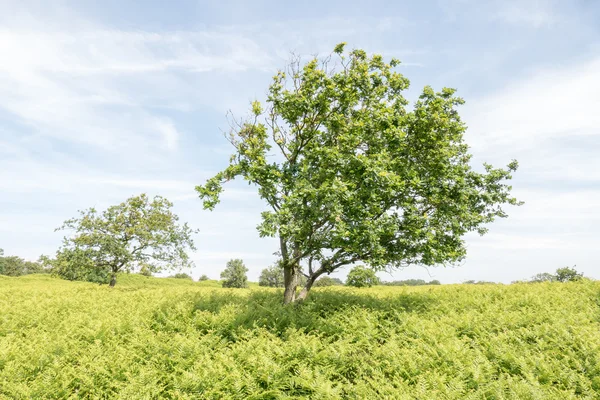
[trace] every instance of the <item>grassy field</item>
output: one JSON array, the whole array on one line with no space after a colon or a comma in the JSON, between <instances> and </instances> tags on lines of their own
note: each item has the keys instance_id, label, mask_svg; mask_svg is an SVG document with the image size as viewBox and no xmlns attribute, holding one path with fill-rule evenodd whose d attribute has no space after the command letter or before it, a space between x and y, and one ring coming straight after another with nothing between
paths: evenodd
<instances>
[{"instance_id":1,"label":"grassy field","mask_svg":"<svg viewBox=\"0 0 600 400\"><path fill-rule=\"evenodd\" d=\"M451 285L416 287L378 287L369 289L317 288L302 306L286 307L280 305L281 291L259 289L220 289L217 282L198 282L127 275L121 276L115 289L88 283L62 281L48 276L0 277L0 398L197 399L284 399L289 398L348 399L600 399L600 282L499 285Z\"/></svg>"}]
</instances>

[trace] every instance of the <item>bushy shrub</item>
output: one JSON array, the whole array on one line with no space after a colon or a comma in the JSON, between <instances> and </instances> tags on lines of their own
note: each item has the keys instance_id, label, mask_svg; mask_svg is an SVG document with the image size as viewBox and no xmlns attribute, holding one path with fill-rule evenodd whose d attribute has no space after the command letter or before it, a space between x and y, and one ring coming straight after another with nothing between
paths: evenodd
<instances>
[{"instance_id":1,"label":"bushy shrub","mask_svg":"<svg viewBox=\"0 0 600 400\"><path fill-rule=\"evenodd\" d=\"M199 281L204 281L209 280L209 277L206 275L204 274L200 276Z\"/></svg>"}]
</instances>

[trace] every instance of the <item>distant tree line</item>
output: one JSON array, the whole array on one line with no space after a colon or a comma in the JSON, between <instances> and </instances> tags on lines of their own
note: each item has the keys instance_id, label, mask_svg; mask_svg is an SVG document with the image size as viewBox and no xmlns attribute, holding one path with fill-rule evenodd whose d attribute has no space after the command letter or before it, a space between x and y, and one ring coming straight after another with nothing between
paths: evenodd
<instances>
[{"instance_id":1,"label":"distant tree line","mask_svg":"<svg viewBox=\"0 0 600 400\"><path fill-rule=\"evenodd\" d=\"M47 271L40 262L27 261L17 256L4 256L4 250L0 248L0 275L13 276L20 276L29 274L33 274L46 273L50 271Z\"/></svg>"},{"instance_id":2,"label":"distant tree line","mask_svg":"<svg viewBox=\"0 0 600 400\"><path fill-rule=\"evenodd\" d=\"M100 283L106 283L110 277L110 269L94 268L85 269L56 265L57 259L50 260L49 258L42 256L39 261L28 261L16 256L5 256L3 249L0 249L0 275L11 276L20 276L30 274L52 273L68 280L82 280ZM335 286L370 287L375 285L394 286L409 286L442 285L439 280L408 279L404 280L382 281L377 277L372 269L362 266L356 266L349 272L346 282L336 277L322 276L312 286L319 287ZM222 286L228 288L248 288L247 268L241 259L230 259L220 276ZM539 273L524 281L514 281L513 283L570 282L579 281L587 278L573 267L558 268L554 273ZM262 270L259 279L259 286L264 287L283 288L285 284L284 277L284 270L280 260L274 264ZM138 274L151 277L153 272L158 270L151 265L142 262ZM466 280L463 284L475 285L496 284L496 282L480 280ZM192 276L186 273L178 272L168 278L193 280ZM299 286L305 284L306 276L297 276ZM205 281L210 279L204 274L199 277L198 281ZM60 257L65 255L60 253Z\"/></svg>"},{"instance_id":3,"label":"distant tree line","mask_svg":"<svg viewBox=\"0 0 600 400\"><path fill-rule=\"evenodd\" d=\"M387 282L383 282L381 283L382 285L391 286L412 286L435 285L441 285L441 281L437 280L426 281L422 279L409 279L405 280L399 280Z\"/></svg>"},{"instance_id":4,"label":"distant tree line","mask_svg":"<svg viewBox=\"0 0 600 400\"><path fill-rule=\"evenodd\" d=\"M192 276L186 273L177 273L169 277L171 278L182 279L193 280Z\"/></svg>"},{"instance_id":5,"label":"distant tree line","mask_svg":"<svg viewBox=\"0 0 600 400\"><path fill-rule=\"evenodd\" d=\"M529 282L533 283L546 282L566 282L579 281L584 279L583 273L579 273L574 267L565 267L561 268L558 268L554 274L548 273L540 273L535 275L531 278Z\"/></svg>"}]
</instances>

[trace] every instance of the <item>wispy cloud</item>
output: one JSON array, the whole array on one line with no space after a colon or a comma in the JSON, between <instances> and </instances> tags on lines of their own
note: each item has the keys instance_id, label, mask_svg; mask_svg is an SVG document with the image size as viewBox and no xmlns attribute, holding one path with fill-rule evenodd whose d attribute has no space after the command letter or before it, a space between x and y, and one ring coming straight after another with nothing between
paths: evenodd
<instances>
[{"instance_id":1,"label":"wispy cloud","mask_svg":"<svg viewBox=\"0 0 600 400\"><path fill-rule=\"evenodd\" d=\"M549 27L561 21L560 15L553 9L550 2L543 0L521 0L517 1L505 1L498 7L498 11L494 14L494 18L511 24L520 25L527 25L534 28Z\"/></svg>"},{"instance_id":2,"label":"wispy cloud","mask_svg":"<svg viewBox=\"0 0 600 400\"><path fill-rule=\"evenodd\" d=\"M470 126L468 139L476 153L484 154L497 160L505 160L510 157L522 158L522 170L541 179L589 180L600 181L600 159L591 153L598 140L600 121L600 98L597 93L600 88L600 58L594 58L584 62L558 69L540 70L492 95L470 101L466 107L465 119Z\"/></svg>"},{"instance_id":3,"label":"wispy cloud","mask_svg":"<svg viewBox=\"0 0 600 400\"><path fill-rule=\"evenodd\" d=\"M155 105L154 99L163 97L158 91L168 91L169 82L174 83L176 89L185 85L184 78L176 74L182 70L196 72L221 71L236 71L267 66L268 58L253 41L232 35L208 33L183 33L163 34L110 31L96 31L71 34L44 32L18 32L0 30L0 51L3 55L3 61L0 65L0 83L4 89L4 94L0 100L0 107L12 115L16 122L28 125L39 134L101 148L105 151L126 149L176 149L180 134L173 120L165 115L157 116L147 108ZM135 86L146 85L143 92L137 92ZM157 78L158 87L149 83L153 78ZM188 102L193 102L193 94L188 92ZM167 103L166 107L178 107Z\"/></svg>"},{"instance_id":4,"label":"wispy cloud","mask_svg":"<svg viewBox=\"0 0 600 400\"><path fill-rule=\"evenodd\" d=\"M555 6L555 2L551 0L489 0L484 2L475 0L438 0L438 5L443 11L448 21L455 22L460 22L466 18L485 22L490 21L499 22L521 27L523 26L533 28L549 27L563 20L560 13Z\"/></svg>"}]
</instances>

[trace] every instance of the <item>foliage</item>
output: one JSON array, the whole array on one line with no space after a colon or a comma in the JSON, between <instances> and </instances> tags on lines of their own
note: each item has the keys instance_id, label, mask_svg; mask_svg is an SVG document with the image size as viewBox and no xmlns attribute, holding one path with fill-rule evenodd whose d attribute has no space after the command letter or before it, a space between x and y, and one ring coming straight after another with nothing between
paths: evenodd
<instances>
[{"instance_id":1,"label":"foliage","mask_svg":"<svg viewBox=\"0 0 600 400\"><path fill-rule=\"evenodd\" d=\"M556 277L554 274L548 273L540 273L535 275L531 278L531 282L551 282L556 281Z\"/></svg>"},{"instance_id":2,"label":"foliage","mask_svg":"<svg viewBox=\"0 0 600 400\"><path fill-rule=\"evenodd\" d=\"M363 266L356 266L349 272L346 281L346 285L360 288L363 287L369 287L379 284L379 279L371 268L367 268Z\"/></svg>"},{"instance_id":3,"label":"foliage","mask_svg":"<svg viewBox=\"0 0 600 400\"><path fill-rule=\"evenodd\" d=\"M172 276L169 277L179 279L184 279L193 280L193 279L189 274L185 273L177 273Z\"/></svg>"},{"instance_id":4,"label":"foliage","mask_svg":"<svg viewBox=\"0 0 600 400\"><path fill-rule=\"evenodd\" d=\"M344 284L342 280L338 278L326 276L321 277L315 281L314 286L317 287L336 286L340 286Z\"/></svg>"},{"instance_id":5,"label":"foliage","mask_svg":"<svg viewBox=\"0 0 600 400\"><path fill-rule=\"evenodd\" d=\"M442 283L438 280L432 280L428 282L424 280L420 279L408 279L406 280L402 280L387 282L383 282L382 285L391 286L413 286L434 285L439 285Z\"/></svg>"},{"instance_id":6,"label":"foliage","mask_svg":"<svg viewBox=\"0 0 600 400\"><path fill-rule=\"evenodd\" d=\"M55 259L45 256L39 258L45 267L51 270L53 275L58 276L67 280L77 280L104 284L109 282L111 278L109 270L105 268L96 266L93 262L90 252L79 249L65 247L57 251Z\"/></svg>"},{"instance_id":7,"label":"foliage","mask_svg":"<svg viewBox=\"0 0 600 400\"><path fill-rule=\"evenodd\" d=\"M142 265L152 273L167 269L175 269L190 266L190 261L186 252L187 248L195 249L191 236L195 232L186 225L178 225L178 218L171 210L173 204L163 197L157 196L151 199L145 194L128 199L124 202L99 213L93 208L80 212L80 217L68 220L57 230L72 230L74 235L64 238L63 245L58 251L55 259L45 258L45 262L52 265L54 273L68 280L84 280L103 283L110 281L111 286L115 285L117 272L130 271Z\"/></svg>"},{"instance_id":8,"label":"foliage","mask_svg":"<svg viewBox=\"0 0 600 400\"><path fill-rule=\"evenodd\" d=\"M233 259L227 262L225 270L221 272L220 276L223 280L222 285L225 288L248 288L248 280L246 274L248 270L241 259Z\"/></svg>"},{"instance_id":9,"label":"foliage","mask_svg":"<svg viewBox=\"0 0 600 400\"><path fill-rule=\"evenodd\" d=\"M520 203L510 195L511 187L506 184L517 167L515 160L503 170L484 163L484 172L476 172L470 165L471 156L463 137L466 127L456 110L464 101L455 95L455 90L447 88L437 92L427 85L414 105L410 107L402 94L409 86L409 81L397 71L398 61L385 62L381 55L369 55L363 50L344 51L344 44L337 45L331 58L311 60L303 65L295 59L286 71L278 72L269 88L266 107L257 101L252 104L252 118L234 123L229 139L235 149L227 168L196 188L207 209L213 209L218 202L224 183L239 176L258 187L258 192L271 209L262 213L262 222L258 227L260 236L278 237L285 276L284 302L304 299L316 279L341 267L361 261L376 269L416 264L429 266L456 262L465 258L466 250L463 235L472 231L486 233L485 224L506 216L503 205ZM303 290L296 296L297 276L309 275Z\"/></svg>"},{"instance_id":10,"label":"foliage","mask_svg":"<svg viewBox=\"0 0 600 400\"><path fill-rule=\"evenodd\" d=\"M583 279L583 274L576 271L574 267L566 267L562 268L558 268L555 274L545 273L540 273L533 276L529 281L533 283L546 282L552 282L556 281L561 282L578 281Z\"/></svg>"},{"instance_id":11,"label":"foliage","mask_svg":"<svg viewBox=\"0 0 600 400\"><path fill-rule=\"evenodd\" d=\"M152 276L152 272L148 266L144 265L140 268L139 275L140 273L140 275L149 277Z\"/></svg>"},{"instance_id":12,"label":"foliage","mask_svg":"<svg viewBox=\"0 0 600 400\"><path fill-rule=\"evenodd\" d=\"M584 274L576 272L575 268L568 267L564 267L562 268L558 268L556 271L556 280L559 282L577 281L582 279Z\"/></svg>"},{"instance_id":13,"label":"foliage","mask_svg":"<svg viewBox=\"0 0 600 400\"><path fill-rule=\"evenodd\" d=\"M488 281L466 280L468 281L463 282L464 284L468 284L483 285L496 284L496 282Z\"/></svg>"},{"instance_id":14,"label":"foliage","mask_svg":"<svg viewBox=\"0 0 600 400\"><path fill-rule=\"evenodd\" d=\"M200 276L199 281L205 281L209 280L209 277L206 275L204 274Z\"/></svg>"},{"instance_id":15,"label":"foliage","mask_svg":"<svg viewBox=\"0 0 600 400\"><path fill-rule=\"evenodd\" d=\"M0 276L0 399L29 399L104 398L117 399L301 399L537 399L552 400L600 398L600 282L549 283L542 285L445 285L433 287L381 287L357 290L343 286L316 291L299 307L283 307L278 289L235 291L199 286L196 282L124 274L114 289L83 282L71 282L44 275L32 275L16 278Z\"/></svg>"},{"instance_id":16,"label":"foliage","mask_svg":"<svg viewBox=\"0 0 600 400\"><path fill-rule=\"evenodd\" d=\"M37 262L27 261L17 256L4 256L4 252L3 249L0 249L0 275L13 276L18 276L30 274L35 274L47 272L40 263Z\"/></svg>"},{"instance_id":17,"label":"foliage","mask_svg":"<svg viewBox=\"0 0 600 400\"><path fill-rule=\"evenodd\" d=\"M284 287L284 272L282 267L280 263L276 263L276 264L262 270L259 279L259 286L272 287Z\"/></svg>"}]
</instances>

